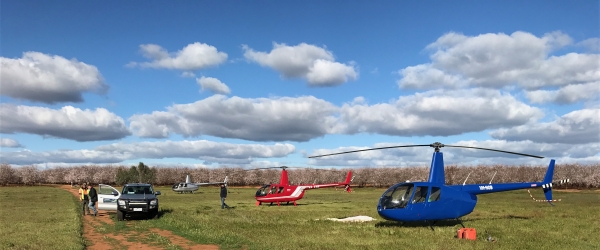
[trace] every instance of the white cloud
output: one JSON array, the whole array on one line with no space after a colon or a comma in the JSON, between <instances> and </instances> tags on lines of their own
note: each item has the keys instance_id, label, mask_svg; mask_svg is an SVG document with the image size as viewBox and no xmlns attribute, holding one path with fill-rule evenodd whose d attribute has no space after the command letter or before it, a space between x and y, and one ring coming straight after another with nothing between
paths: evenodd
<instances>
[{"instance_id":1,"label":"white cloud","mask_svg":"<svg viewBox=\"0 0 600 250\"><path fill-rule=\"evenodd\" d=\"M202 76L201 78L196 78L196 82L201 86L201 90L209 90L214 93L219 94L230 94L231 91L227 85L216 78Z\"/></svg>"},{"instance_id":2,"label":"white cloud","mask_svg":"<svg viewBox=\"0 0 600 250\"><path fill-rule=\"evenodd\" d=\"M600 95L600 80L595 82L591 82L584 84L576 84L564 86L557 90L541 90L527 91L525 92L528 99L533 103L550 103L565 104L576 103L576 102L589 100L598 99Z\"/></svg>"},{"instance_id":3,"label":"white cloud","mask_svg":"<svg viewBox=\"0 0 600 250\"><path fill-rule=\"evenodd\" d=\"M243 46L245 59L258 63L262 66L270 67L277 71L285 78L304 78L312 86L334 86L342 84L350 80L357 80L358 74L353 65L344 64L336 62L332 53L326 49L304 43L294 46L289 46L285 44L274 43L273 48L269 53L255 51L246 45Z\"/></svg>"},{"instance_id":4,"label":"white cloud","mask_svg":"<svg viewBox=\"0 0 600 250\"><path fill-rule=\"evenodd\" d=\"M547 165L550 159L556 159L558 164L565 163L584 162L593 163L599 159L600 143L593 143L578 145L550 143L541 143L529 141L522 141L514 142L499 140L488 140L484 141L463 141L443 143L449 145L480 147L541 156L546 158L540 159L484 150L444 147L440 149L444 154L444 162L447 166L451 164L466 165L493 165L497 164L512 165L526 164L531 165ZM400 148L368 151L309 159L309 164L321 166L356 166L360 167L371 166L430 166L433 148L429 147L410 147L406 148ZM416 143L379 143L369 147L342 147L335 149L318 149L313 151L310 156L364 149L370 148L385 147L400 145L412 145Z\"/></svg>"},{"instance_id":5,"label":"white cloud","mask_svg":"<svg viewBox=\"0 0 600 250\"><path fill-rule=\"evenodd\" d=\"M239 97L228 98L219 94L190 104L176 104L168 108L168 112L154 112L150 114L135 115L129 118L131 130L138 136L144 137L165 138L171 133L177 133L186 136L198 136L203 134L227 138L236 138L257 141L305 141L328 134L335 121L335 117L330 116L338 109L329 102L310 96L296 97L244 99Z\"/></svg>"},{"instance_id":6,"label":"white cloud","mask_svg":"<svg viewBox=\"0 0 600 250\"><path fill-rule=\"evenodd\" d=\"M577 45L583 47L592 52L600 52L600 38L590 38L577 43Z\"/></svg>"},{"instance_id":7,"label":"white cloud","mask_svg":"<svg viewBox=\"0 0 600 250\"><path fill-rule=\"evenodd\" d=\"M504 94L497 90L481 89L468 89L470 90L436 91L430 91L409 96L403 96L393 102L370 105L362 104L346 104L342 106L340 118L343 125L337 127L340 131L335 132L348 134L359 133L373 133L389 135L410 136L443 136L456 135L464 133L481 131L492 128L497 128L521 125L537 120L543 116L542 111L537 108L529 106L517 100L509 94Z\"/></svg>"},{"instance_id":8,"label":"white cloud","mask_svg":"<svg viewBox=\"0 0 600 250\"><path fill-rule=\"evenodd\" d=\"M116 143L97 147L96 150L102 151L119 152L124 152L132 154L135 158L169 158L178 157L183 158L202 159L219 162L234 159L242 159L250 162L252 158L262 158L283 157L294 152L296 148L290 144L283 144L277 143L273 145L249 144L234 144L230 143L206 141L207 140L189 141L169 141L151 142L129 143Z\"/></svg>"},{"instance_id":9,"label":"white cloud","mask_svg":"<svg viewBox=\"0 0 600 250\"><path fill-rule=\"evenodd\" d=\"M471 90L431 91L410 96L404 96L390 103L367 104L363 97L357 97L351 102L338 107L326 101L311 96L297 97L245 99L238 97L213 96L190 104L175 104L166 111L156 111L150 114L140 114L129 117L130 127L134 134L142 137L165 138L174 133L189 136L209 135L226 138L233 138L257 141L306 141L329 134L344 134L367 133L408 136L445 136L521 125L536 121L544 115L538 108L529 106L517 100L509 94L487 89L469 89Z\"/></svg>"},{"instance_id":10,"label":"white cloud","mask_svg":"<svg viewBox=\"0 0 600 250\"><path fill-rule=\"evenodd\" d=\"M355 80L358 74L355 70L353 66L350 66L336 62L329 61L321 59L317 59L312 66L306 76L307 79L310 84L320 86L332 86L339 85L348 81L349 80Z\"/></svg>"},{"instance_id":11,"label":"white cloud","mask_svg":"<svg viewBox=\"0 0 600 250\"><path fill-rule=\"evenodd\" d=\"M553 86L563 86L573 84L583 84L600 80L600 54L581 54L573 53L557 56L550 56L550 53L559 48L572 44L572 39L567 35L560 32L548 33L541 37L525 32L518 31L508 35L501 33L489 33L476 36L467 36L453 32L443 35L435 42L426 47L432 51L431 58L431 63L407 67L398 71L402 77L398 82L400 88L419 88L424 89L444 87L459 88L465 85L498 88L516 85L529 90Z\"/></svg>"},{"instance_id":12,"label":"white cloud","mask_svg":"<svg viewBox=\"0 0 600 250\"><path fill-rule=\"evenodd\" d=\"M22 165L40 164L49 163L117 163L131 158L132 157L129 153L111 152L105 152L94 150L61 150L42 152L35 152L28 150L21 150L23 151L11 152L6 152L0 151L0 158L5 162L9 164Z\"/></svg>"},{"instance_id":13,"label":"white cloud","mask_svg":"<svg viewBox=\"0 0 600 250\"><path fill-rule=\"evenodd\" d=\"M130 66L137 66L155 68L175 69L178 70L190 71L197 70L218 65L226 61L227 57L228 57L226 53L220 52L213 46L204 43L194 42L196 43L189 44L181 50L170 54L167 50L156 44L144 44L140 45L140 49L144 57L153 60L150 62L146 62L138 63L134 62L127 64Z\"/></svg>"},{"instance_id":14,"label":"white cloud","mask_svg":"<svg viewBox=\"0 0 600 250\"><path fill-rule=\"evenodd\" d=\"M103 108L98 108L94 110L87 109L83 110L70 106L66 106L58 110L42 107L28 106L5 104L0 104L0 133L25 133L82 141L114 140L122 138L130 134L122 118L114 114Z\"/></svg>"},{"instance_id":15,"label":"white cloud","mask_svg":"<svg viewBox=\"0 0 600 250\"><path fill-rule=\"evenodd\" d=\"M86 64L75 59L69 60L63 57L55 55L49 55L38 52L24 52L22 58L15 59L0 57L2 72L0 79L2 89L1 94L15 98L51 104L61 102L83 102L82 94L85 92L92 92L103 94L108 90L108 85L105 84L102 76L95 66Z\"/></svg>"},{"instance_id":16,"label":"white cloud","mask_svg":"<svg viewBox=\"0 0 600 250\"><path fill-rule=\"evenodd\" d=\"M202 160L209 163L245 165L252 164L255 158L285 157L295 151L295 147L290 144L285 144L277 143L273 145L247 144L235 144L202 140L200 141L172 141L150 142L124 143L115 143L100 146L93 150L62 150L42 152L33 152L28 150L24 150L15 152L8 152L0 151L0 157L2 161L11 164L25 165L30 164L37 164L49 162L59 163L117 163L128 160L142 159L185 158Z\"/></svg>"},{"instance_id":17,"label":"white cloud","mask_svg":"<svg viewBox=\"0 0 600 250\"><path fill-rule=\"evenodd\" d=\"M432 67L431 64L422 64L414 66L410 66L400 70L397 72L403 77L397 81L400 88L429 89L444 88L442 87L451 88L459 88L468 86L468 82L457 75L448 74L441 70Z\"/></svg>"},{"instance_id":18,"label":"white cloud","mask_svg":"<svg viewBox=\"0 0 600 250\"><path fill-rule=\"evenodd\" d=\"M181 74L181 77L190 78L192 78L196 76L193 72L185 71Z\"/></svg>"},{"instance_id":19,"label":"white cloud","mask_svg":"<svg viewBox=\"0 0 600 250\"><path fill-rule=\"evenodd\" d=\"M19 143L19 142L13 139L7 138L0 138L0 147L18 148L23 146Z\"/></svg>"},{"instance_id":20,"label":"white cloud","mask_svg":"<svg viewBox=\"0 0 600 250\"><path fill-rule=\"evenodd\" d=\"M547 33L541 38L544 42L547 48L551 51L559 49L564 47L573 43L573 39L569 36L559 31L552 31L554 32Z\"/></svg>"},{"instance_id":21,"label":"white cloud","mask_svg":"<svg viewBox=\"0 0 600 250\"><path fill-rule=\"evenodd\" d=\"M556 120L551 122L501 129L489 133L493 138L514 141L520 141L529 140L534 142L551 143L578 144L583 144L587 143L600 142L600 108L595 108L591 109L585 109L574 111L564 115Z\"/></svg>"},{"instance_id":22,"label":"white cloud","mask_svg":"<svg viewBox=\"0 0 600 250\"><path fill-rule=\"evenodd\" d=\"M255 158L261 158L284 157L294 152L296 148L290 144L282 144L278 143L273 145L247 144L234 144L201 140L199 141L172 141L150 142L126 143L117 143L100 146L93 150L63 150L43 152L34 152L27 150L15 152L6 152L0 151L0 158L5 162L12 164L26 165L27 164L38 164L47 162L62 163L115 163L142 158L151 159L176 158L183 158L198 159L207 162L214 162L222 164L232 164L245 165L252 164Z\"/></svg>"}]
</instances>

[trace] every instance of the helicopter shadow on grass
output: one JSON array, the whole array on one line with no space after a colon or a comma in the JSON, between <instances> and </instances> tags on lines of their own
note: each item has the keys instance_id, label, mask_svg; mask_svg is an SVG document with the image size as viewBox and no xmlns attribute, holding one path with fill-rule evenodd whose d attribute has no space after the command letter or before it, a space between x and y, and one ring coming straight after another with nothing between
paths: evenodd
<instances>
[{"instance_id":1,"label":"helicopter shadow on grass","mask_svg":"<svg viewBox=\"0 0 600 250\"><path fill-rule=\"evenodd\" d=\"M385 228L388 227L398 227L417 228L421 227L428 228L432 226L437 227L453 227L457 225L462 226L460 221L456 220L442 220L434 223L432 222L418 221L420 222L408 222L388 221L384 221L376 223L375 227ZM506 216L493 217L485 218L481 218L467 219L461 220L464 225L468 227L469 222L482 221L505 220L528 220L533 217L525 216L506 215Z\"/></svg>"},{"instance_id":2,"label":"helicopter shadow on grass","mask_svg":"<svg viewBox=\"0 0 600 250\"><path fill-rule=\"evenodd\" d=\"M304 206L308 205L309 206L329 204L335 204L348 203L352 203L349 201L336 201L332 202L320 202L302 203L297 203L296 207L297 206ZM264 203L260 206L276 206L278 205L274 202L273 204L268 203ZM291 202L288 204L284 202L283 202L279 205L282 206L293 206L295 205Z\"/></svg>"},{"instance_id":3,"label":"helicopter shadow on grass","mask_svg":"<svg viewBox=\"0 0 600 250\"><path fill-rule=\"evenodd\" d=\"M263 204L259 206L273 207L277 207L279 206L275 203L272 204L268 203L263 203ZM317 203L305 204L297 203L296 207L297 206L302 206L318 204L324 204L322 203ZM292 203L287 204L285 203L281 203L280 205L281 207L288 206L292 206L293 208L294 204Z\"/></svg>"}]
</instances>

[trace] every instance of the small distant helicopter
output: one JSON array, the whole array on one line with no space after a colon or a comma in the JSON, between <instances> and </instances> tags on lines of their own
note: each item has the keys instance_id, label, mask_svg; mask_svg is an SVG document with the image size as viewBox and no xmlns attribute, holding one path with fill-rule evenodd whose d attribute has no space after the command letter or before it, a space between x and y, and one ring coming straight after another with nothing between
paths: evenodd
<instances>
[{"instance_id":1,"label":"small distant helicopter","mask_svg":"<svg viewBox=\"0 0 600 250\"><path fill-rule=\"evenodd\" d=\"M436 142L431 144L417 145L408 145L374 148L313 156L308 157L313 158L374 150L408 147L433 147L434 151L431 164L428 182L409 182L396 184L391 187L380 197L377 209L380 216L388 220L404 222L412 222L423 221L428 223L432 229L434 224L441 220L455 219L464 227L460 217L470 214L474 209L477 202L477 195L498 192L522 189L543 188L546 201L552 205L552 180L554 171L555 159L551 160L544 178L541 182L508 183L496 184L489 183L483 184L445 185L443 154L439 149L443 147L469 148L500 152L538 158L545 157L493 149L465 146L446 145Z\"/></svg>"},{"instance_id":2,"label":"small distant helicopter","mask_svg":"<svg viewBox=\"0 0 600 250\"><path fill-rule=\"evenodd\" d=\"M352 171L349 171L345 182L321 184L309 184L289 185L288 178L287 166L283 166L279 167L274 167L251 169L252 170L280 168L282 169L281 176L279 184L267 184L258 189L255 195L257 207L263 203L263 202L272 204L276 203L279 207L282 202L288 203L293 202L293 206L297 206L296 201L304 197L305 190L332 187L338 187L343 186L347 192L351 192L350 183L353 180Z\"/></svg>"},{"instance_id":3,"label":"small distant helicopter","mask_svg":"<svg viewBox=\"0 0 600 250\"><path fill-rule=\"evenodd\" d=\"M186 181L184 182L177 183L172 186L172 190L179 193L186 193L188 192L193 193L193 192L198 190L200 186L208 185L212 185L223 184L227 185L228 179L227 175L223 182L219 182L199 183L192 183L189 175L186 176Z\"/></svg>"}]
</instances>

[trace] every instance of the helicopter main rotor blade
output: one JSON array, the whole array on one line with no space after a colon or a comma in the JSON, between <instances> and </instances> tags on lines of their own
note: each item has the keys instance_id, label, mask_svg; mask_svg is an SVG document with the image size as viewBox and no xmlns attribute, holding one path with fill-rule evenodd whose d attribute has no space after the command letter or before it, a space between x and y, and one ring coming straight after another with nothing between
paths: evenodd
<instances>
[{"instance_id":1,"label":"helicopter main rotor blade","mask_svg":"<svg viewBox=\"0 0 600 250\"><path fill-rule=\"evenodd\" d=\"M280 169L297 168L304 168L302 167L292 167L284 166L281 166L277 167L264 167L262 168L248 169L242 171L251 171L256 170L271 169L280 168Z\"/></svg>"},{"instance_id":2,"label":"helicopter main rotor blade","mask_svg":"<svg viewBox=\"0 0 600 250\"><path fill-rule=\"evenodd\" d=\"M545 157L533 155L520 153L508 151L500 150L485 148L477 147L465 146L447 145L443 145L446 147L452 147L463 148L478 149L492 151L507 153L512 154L518 155L531 157L538 158L543 158Z\"/></svg>"},{"instance_id":3,"label":"helicopter main rotor blade","mask_svg":"<svg viewBox=\"0 0 600 250\"><path fill-rule=\"evenodd\" d=\"M424 144L422 145L408 145L394 146L386 147L374 148L358 150L342 152L329 154L313 156L309 156L308 158L315 158L327 156L337 155L351 153L367 151L375 150L388 149L394 148L411 147L420 147L425 146L429 147L432 145L430 144Z\"/></svg>"}]
</instances>

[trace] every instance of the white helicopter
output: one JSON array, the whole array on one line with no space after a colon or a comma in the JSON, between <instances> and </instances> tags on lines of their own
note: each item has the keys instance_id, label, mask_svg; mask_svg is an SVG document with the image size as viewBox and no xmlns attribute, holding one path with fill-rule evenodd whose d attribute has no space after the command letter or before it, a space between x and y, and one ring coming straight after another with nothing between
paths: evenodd
<instances>
[{"instance_id":1,"label":"white helicopter","mask_svg":"<svg viewBox=\"0 0 600 250\"><path fill-rule=\"evenodd\" d=\"M226 176L223 182L219 182L199 183L192 183L189 175L186 176L186 181L184 182L177 183L172 186L172 190L178 193L186 193L188 192L193 193L193 192L198 190L200 186L209 185L225 184L227 187L228 177Z\"/></svg>"}]
</instances>

